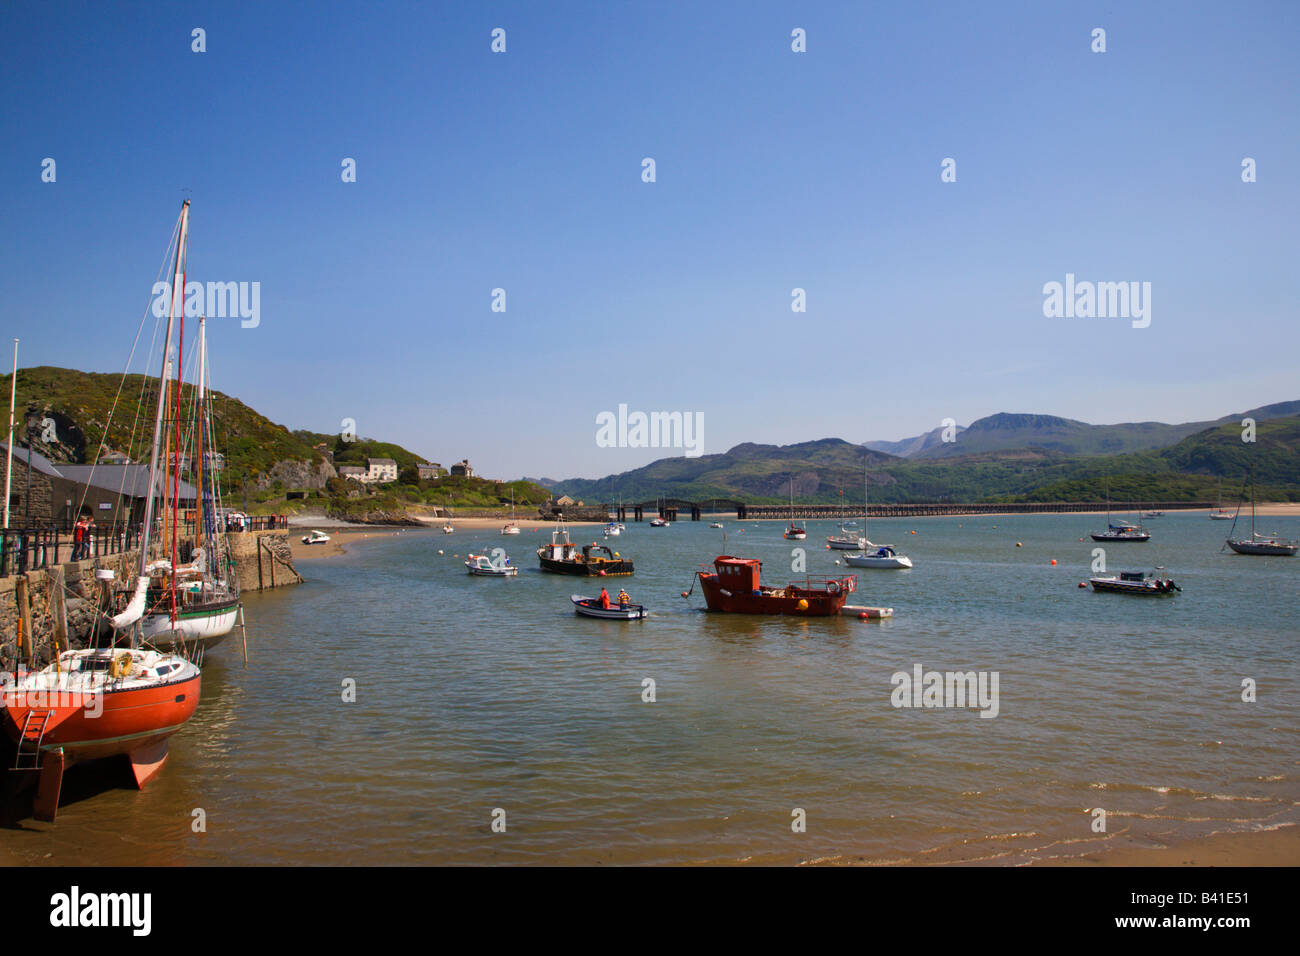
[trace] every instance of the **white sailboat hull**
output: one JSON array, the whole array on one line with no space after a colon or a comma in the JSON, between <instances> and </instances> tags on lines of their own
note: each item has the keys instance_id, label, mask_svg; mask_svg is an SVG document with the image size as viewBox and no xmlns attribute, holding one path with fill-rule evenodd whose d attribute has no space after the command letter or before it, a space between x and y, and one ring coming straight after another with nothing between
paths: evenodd
<instances>
[{"instance_id":1,"label":"white sailboat hull","mask_svg":"<svg viewBox=\"0 0 1300 956\"><path fill-rule=\"evenodd\" d=\"M235 625L238 613L238 603L226 607L181 611L173 629L170 613L157 613L146 616L142 622L142 635L147 642L159 647L167 647L181 639L188 643L215 644L229 634Z\"/></svg>"},{"instance_id":2,"label":"white sailboat hull","mask_svg":"<svg viewBox=\"0 0 1300 956\"><path fill-rule=\"evenodd\" d=\"M911 559L906 556L900 555L881 557L869 555L846 555L845 562L849 566L872 569L909 569L913 567Z\"/></svg>"}]
</instances>

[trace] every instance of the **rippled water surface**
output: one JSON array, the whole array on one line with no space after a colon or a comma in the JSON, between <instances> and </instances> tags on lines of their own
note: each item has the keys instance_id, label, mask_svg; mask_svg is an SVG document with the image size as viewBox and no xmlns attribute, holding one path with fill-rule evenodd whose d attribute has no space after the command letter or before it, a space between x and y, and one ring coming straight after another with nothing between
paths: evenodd
<instances>
[{"instance_id":1,"label":"rippled water surface","mask_svg":"<svg viewBox=\"0 0 1300 956\"><path fill-rule=\"evenodd\" d=\"M304 563L307 584L246 598L252 662L245 671L234 642L209 655L199 713L173 742L170 763L144 793L120 787L100 768L70 770L58 822L0 831L0 841L28 862L131 864L621 863L986 860L1006 862L1090 852L1106 841L1143 845L1300 820L1296 765L1300 560L1220 554L1225 527L1199 513L1153 519L1151 543L1111 545L1110 570L1167 567L1184 592L1168 600L1081 591L1102 517L1078 515L872 521L871 538L896 543L917 562L913 571L861 571L854 602L894 607L892 621L790 619L706 614L698 590L686 601L693 567L723 551L721 532L687 521L662 530L632 523L614 547L637 563L635 577L615 579L655 613L647 621L622 623L576 618L567 596L599 587L535 570L539 534L406 532L358 544L346 556ZM999 715L985 720L973 709L894 709L892 673L925 669L999 672ZM764 558L764 580L785 584L792 556L779 523L727 521L727 552ZM464 553L499 546L524 570L513 580L469 578ZM822 542L834 524L809 522L809 573L836 571ZM1300 521L1266 518L1267 528L1300 537ZM1093 807L1108 811L1106 835L1092 832ZM791 832L792 809L806 811L807 833ZM356 703L341 701L344 678L356 679ZM491 832L493 808L505 810L506 833ZM1241 700L1245 678L1258 682L1258 701ZM656 683L656 702L641 701L645 677ZM192 832L194 809L206 814L206 833Z\"/></svg>"}]
</instances>

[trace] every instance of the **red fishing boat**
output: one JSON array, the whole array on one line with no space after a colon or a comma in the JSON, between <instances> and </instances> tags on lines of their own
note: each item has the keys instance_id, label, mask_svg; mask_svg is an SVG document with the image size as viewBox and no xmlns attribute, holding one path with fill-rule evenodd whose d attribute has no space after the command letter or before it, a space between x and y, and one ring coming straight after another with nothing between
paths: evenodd
<instances>
[{"instance_id":1,"label":"red fishing boat","mask_svg":"<svg viewBox=\"0 0 1300 956\"><path fill-rule=\"evenodd\" d=\"M781 588L760 584L761 561L724 555L715 559L712 568L704 566L696 573L709 610L734 613L791 615L798 616L834 616L840 613L848 597L856 588L856 575L847 575L835 578L805 579L803 583L791 583Z\"/></svg>"},{"instance_id":2,"label":"red fishing boat","mask_svg":"<svg viewBox=\"0 0 1300 956\"><path fill-rule=\"evenodd\" d=\"M17 673L2 691L5 730L17 745L14 769L39 772L34 817L52 822L56 814L64 767L82 761L121 755L128 756L137 785L142 788L161 768L167 756L167 741L194 713L200 696L201 674L198 665L184 655L147 648L143 624L150 609L152 575L176 567L176 533L172 539L172 558L149 562L156 502L168 493L159 464L165 412L172 395L168 385L181 362L172 355L173 327L183 300L189 204L186 199L180 215L170 307L168 312L140 547L140 568L126 609L109 620L113 634L102 647L62 651L43 669ZM172 414L180 408L178 378ZM173 490L178 486L179 475L173 475Z\"/></svg>"}]
</instances>

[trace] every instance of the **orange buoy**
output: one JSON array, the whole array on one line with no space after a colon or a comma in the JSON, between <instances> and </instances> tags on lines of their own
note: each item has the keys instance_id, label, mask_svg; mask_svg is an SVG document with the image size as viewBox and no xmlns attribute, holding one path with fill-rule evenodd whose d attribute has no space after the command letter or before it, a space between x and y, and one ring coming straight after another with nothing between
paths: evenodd
<instances>
[{"instance_id":1,"label":"orange buoy","mask_svg":"<svg viewBox=\"0 0 1300 956\"><path fill-rule=\"evenodd\" d=\"M869 616L867 612L863 611L865 612L860 612L858 616L860 620L868 620Z\"/></svg>"},{"instance_id":2,"label":"orange buoy","mask_svg":"<svg viewBox=\"0 0 1300 956\"><path fill-rule=\"evenodd\" d=\"M1051 566L1056 566L1057 564L1057 560L1053 558L1050 562Z\"/></svg>"},{"instance_id":3,"label":"orange buoy","mask_svg":"<svg viewBox=\"0 0 1300 956\"><path fill-rule=\"evenodd\" d=\"M685 598L689 597L687 592L681 592L681 597Z\"/></svg>"},{"instance_id":4,"label":"orange buoy","mask_svg":"<svg viewBox=\"0 0 1300 956\"><path fill-rule=\"evenodd\" d=\"M1086 582L1079 582L1078 587L1082 589L1082 588L1086 588L1087 586Z\"/></svg>"}]
</instances>

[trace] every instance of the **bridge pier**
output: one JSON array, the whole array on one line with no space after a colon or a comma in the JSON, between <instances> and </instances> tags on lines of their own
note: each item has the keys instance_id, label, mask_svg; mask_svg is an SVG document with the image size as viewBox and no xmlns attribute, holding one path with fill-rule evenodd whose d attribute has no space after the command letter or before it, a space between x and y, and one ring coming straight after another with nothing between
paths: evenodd
<instances>
[{"instance_id":1,"label":"bridge pier","mask_svg":"<svg viewBox=\"0 0 1300 956\"><path fill-rule=\"evenodd\" d=\"M634 507L634 518L635 522L643 522L643 509L639 504Z\"/></svg>"}]
</instances>

